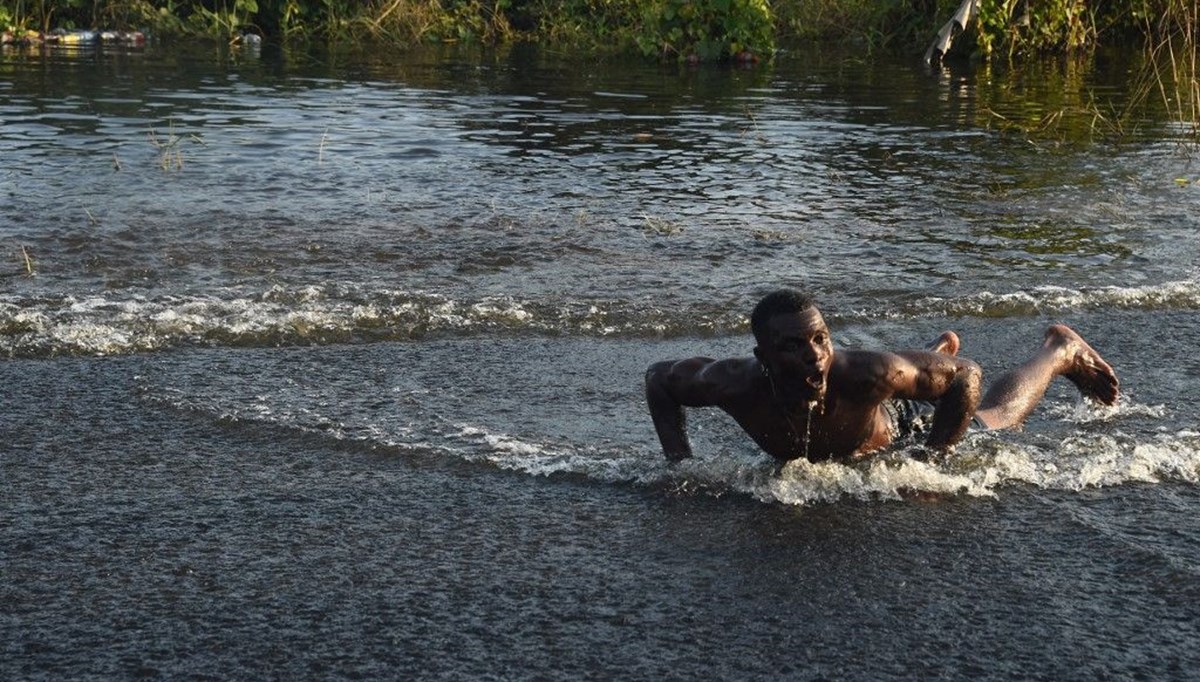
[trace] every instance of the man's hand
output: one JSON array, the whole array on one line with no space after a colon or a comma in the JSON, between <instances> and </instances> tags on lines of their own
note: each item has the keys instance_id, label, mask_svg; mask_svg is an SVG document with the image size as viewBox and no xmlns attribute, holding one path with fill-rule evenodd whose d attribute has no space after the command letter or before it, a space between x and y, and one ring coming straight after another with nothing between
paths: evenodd
<instances>
[{"instance_id":1,"label":"man's hand","mask_svg":"<svg viewBox=\"0 0 1200 682\"><path fill-rule=\"evenodd\" d=\"M982 372L976 363L957 358L956 367L944 393L938 398L929 435L926 441L927 447L944 452L959 441L966 433L981 397Z\"/></svg>"}]
</instances>

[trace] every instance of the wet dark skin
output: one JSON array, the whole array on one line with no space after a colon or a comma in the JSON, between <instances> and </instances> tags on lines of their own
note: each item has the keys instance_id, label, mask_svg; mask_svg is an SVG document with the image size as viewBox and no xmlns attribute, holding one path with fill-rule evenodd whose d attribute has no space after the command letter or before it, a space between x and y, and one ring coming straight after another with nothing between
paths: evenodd
<instances>
[{"instance_id":1,"label":"wet dark skin","mask_svg":"<svg viewBox=\"0 0 1200 682\"><path fill-rule=\"evenodd\" d=\"M752 358L713 359L701 357L655 363L646 374L646 395L654 424L667 459L676 461L692 456L685 428L684 407L716 406L732 416L765 452L782 462L802 457L815 461L830 459L845 460L885 447L892 442L891 422L881 405L892 397L938 401L926 445L942 451L963 438L980 399L981 370L974 362L948 353L918 350L897 352L850 350L834 351L828 329L818 309L811 307L795 313L781 313L770 317Z\"/></svg>"},{"instance_id":2,"label":"wet dark skin","mask_svg":"<svg viewBox=\"0 0 1200 682\"><path fill-rule=\"evenodd\" d=\"M686 431L685 407L717 406L733 417L761 448L781 463L803 457L813 461L853 459L889 445L893 438L891 420L882 405L893 398L935 401L934 419L925 444L935 450L946 451L962 438L973 418L986 429L1018 428L1041 400L1051 382L1060 375L1073 383L1084 397L1105 405L1117 404L1120 384L1111 366L1071 328L1055 324L1046 329L1042 344L1024 362L998 377L981 398L981 369L972 361L958 357L959 338L947 330L925 350L886 352L854 350L833 351L829 331L815 306L795 312L781 312L767 319L752 358L715 359L702 357L655 363L646 372L646 398L666 458L675 462L693 455Z\"/></svg>"}]
</instances>

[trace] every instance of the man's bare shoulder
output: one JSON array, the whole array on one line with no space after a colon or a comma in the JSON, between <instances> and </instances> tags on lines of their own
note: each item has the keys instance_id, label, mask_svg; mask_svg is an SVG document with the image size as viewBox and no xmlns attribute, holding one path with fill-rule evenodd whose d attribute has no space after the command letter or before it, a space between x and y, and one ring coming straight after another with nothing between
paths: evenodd
<instances>
[{"instance_id":1,"label":"man's bare shoulder","mask_svg":"<svg viewBox=\"0 0 1200 682\"><path fill-rule=\"evenodd\" d=\"M684 359L664 361L651 366L647 373L647 381L662 382L682 404L694 406L707 405L720 405L737 398L752 388L752 382L756 376L761 376L758 361L751 357L716 359L705 357L693 357Z\"/></svg>"},{"instance_id":2,"label":"man's bare shoulder","mask_svg":"<svg viewBox=\"0 0 1200 682\"><path fill-rule=\"evenodd\" d=\"M716 359L708 357L698 356L684 359L663 361L651 366L650 372L661 374L664 378L673 381L703 382L716 383L743 382L756 374L761 373L758 362L753 358L734 358Z\"/></svg>"},{"instance_id":3,"label":"man's bare shoulder","mask_svg":"<svg viewBox=\"0 0 1200 682\"><path fill-rule=\"evenodd\" d=\"M876 379L881 375L900 367L904 367L910 364L902 355L888 351L880 351L856 349L838 350L835 356L835 360L831 370L845 379L870 380Z\"/></svg>"},{"instance_id":4,"label":"man's bare shoulder","mask_svg":"<svg viewBox=\"0 0 1200 682\"><path fill-rule=\"evenodd\" d=\"M834 366L834 379L847 393L863 400L875 401L895 396L928 400L937 399L946 389L957 374L963 371L978 371L978 366L970 359L924 350L892 351L846 351L839 354L841 362Z\"/></svg>"},{"instance_id":5,"label":"man's bare shoulder","mask_svg":"<svg viewBox=\"0 0 1200 682\"><path fill-rule=\"evenodd\" d=\"M845 397L872 402L882 401L891 394L898 379L912 371L913 365L903 356L893 352L855 349L838 351L831 369L830 381Z\"/></svg>"}]
</instances>

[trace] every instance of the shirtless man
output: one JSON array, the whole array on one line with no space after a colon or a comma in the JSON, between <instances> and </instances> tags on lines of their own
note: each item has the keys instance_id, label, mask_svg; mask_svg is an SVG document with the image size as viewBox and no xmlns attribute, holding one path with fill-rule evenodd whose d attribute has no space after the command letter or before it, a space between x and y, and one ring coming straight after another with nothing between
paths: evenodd
<instances>
[{"instance_id":1,"label":"shirtless man","mask_svg":"<svg viewBox=\"0 0 1200 682\"><path fill-rule=\"evenodd\" d=\"M1119 390L1115 371L1075 332L1062 324L1048 327L1043 344L1028 361L1000 377L981 398L982 372L976 363L958 356L959 338L952 332L945 332L926 350L887 352L833 349L829 332L812 298L798 292L783 289L764 296L750 316L755 342L754 357L717 360L701 357L655 363L646 372L646 398L665 455L672 463L692 456L685 426L684 407L717 406L733 417L764 451L781 463L802 457L812 460L849 460L884 447L910 432L928 429L925 446L945 452L962 438L972 423L989 430L1019 426L1038 403L1055 376L1067 377L1085 397L1106 405L1116 404ZM921 425L932 410L931 424Z\"/></svg>"}]
</instances>

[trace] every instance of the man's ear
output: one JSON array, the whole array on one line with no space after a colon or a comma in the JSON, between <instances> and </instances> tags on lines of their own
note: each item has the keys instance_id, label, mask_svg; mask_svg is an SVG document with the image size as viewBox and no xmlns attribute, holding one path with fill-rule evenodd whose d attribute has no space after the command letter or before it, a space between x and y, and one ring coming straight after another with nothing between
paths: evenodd
<instances>
[{"instance_id":1,"label":"man's ear","mask_svg":"<svg viewBox=\"0 0 1200 682\"><path fill-rule=\"evenodd\" d=\"M753 353L756 359L760 360L760 364L763 360L762 353L757 345L753 349Z\"/></svg>"}]
</instances>

